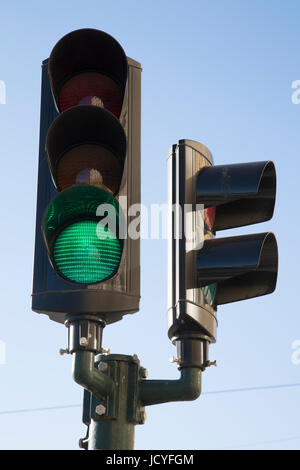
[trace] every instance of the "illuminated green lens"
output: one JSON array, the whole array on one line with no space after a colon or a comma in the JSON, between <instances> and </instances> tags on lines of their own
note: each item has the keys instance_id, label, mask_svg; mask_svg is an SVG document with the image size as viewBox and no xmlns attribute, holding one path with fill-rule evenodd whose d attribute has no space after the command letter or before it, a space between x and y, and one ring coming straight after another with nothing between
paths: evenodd
<instances>
[{"instance_id":1,"label":"illuminated green lens","mask_svg":"<svg viewBox=\"0 0 300 470\"><path fill-rule=\"evenodd\" d=\"M206 303L213 306L215 297L217 285L216 283L202 287L201 289L203 292L205 300Z\"/></svg>"},{"instance_id":2,"label":"illuminated green lens","mask_svg":"<svg viewBox=\"0 0 300 470\"><path fill-rule=\"evenodd\" d=\"M72 224L66 227L58 236L54 244L53 255L56 267L61 274L66 278L74 282L86 284L91 284L103 281L113 275L118 270L122 252L122 248L120 242L107 226L103 226L99 222L91 220L83 220Z\"/></svg>"}]
</instances>

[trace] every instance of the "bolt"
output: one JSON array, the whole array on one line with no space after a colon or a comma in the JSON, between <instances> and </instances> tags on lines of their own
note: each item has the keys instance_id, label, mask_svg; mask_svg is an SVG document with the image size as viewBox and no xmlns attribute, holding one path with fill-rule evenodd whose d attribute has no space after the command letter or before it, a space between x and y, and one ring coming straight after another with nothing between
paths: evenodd
<instances>
[{"instance_id":1,"label":"bolt","mask_svg":"<svg viewBox=\"0 0 300 470\"><path fill-rule=\"evenodd\" d=\"M59 353L60 355L69 354L69 350L67 349L61 349L63 348L59 349Z\"/></svg>"},{"instance_id":2,"label":"bolt","mask_svg":"<svg viewBox=\"0 0 300 470\"><path fill-rule=\"evenodd\" d=\"M146 368L142 367L140 367L139 372L140 378L144 378L144 379L148 377L148 370Z\"/></svg>"},{"instance_id":3,"label":"bolt","mask_svg":"<svg viewBox=\"0 0 300 470\"><path fill-rule=\"evenodd\" d=\"M80 340L80 346L87 346L88 342L88 339L85 337L81 337Z\"/></svg>"},{"instance_id":4,"label":"bolt","mask_svg":"<svg viewBox=\"0 0 300 470\"><path fill-rule=\"evenodd\" d=\"M104 354L110 354L110 349L107 349L101 348L100 352Z\"/></svg>"},{"instance_id":5,"label":"bolt","mask_svg":"<svg viewBox=\"0 0 300 470\"><path fill-rule=\"evenodd\" d=\"M100 362L98 365L98 370L102 372L103 372L107 371L108 367L108 364L105 362Z\"/></svg>"},{"instance_id":6,"label":"bolt","mask_svg":"<svg viewBox=\"0 0 300 470\"><path fill-rule=\"evenodd\" d=\"M205 365L207 367L213 366L217 366L218 365L217 360L213 361L207 361Z\"/></svg>"},{"instance_id":7,"label":"bolt","mask_svg":"<svg viewBox=\"0 0 300 470\"><path fill-rule=\"evenodd\" d=\"M95 409L96 413L100 416L105 414L106 412L106 407L104 405L100 404L101 405L97 405Z\"/></svg>"},{"instance_id":8,"label":"bolt","mask_svg":"<svg viewBox=\"0 0 300 470\"><path fill-rule=\"evenodd\" d=\"M180 359L173 357L171 357L170 360L171 363L180 363Z\"/></svg>"},{"instance_id":9,"label":"bolt","mask_svg":"<svg viewBox=\"0 0 300 470\"><path fill-rule=\"evenodd\" d=\"M139 412L138 415L138 424L144 424L146 420L146 412L143 410Z\"/></svg>"},{"instance_id":10,"label":"bolt","mask_svg":"<svg viewBox=\"0 0 300 470\"><path fill-rule=\"evenodd\" d=\"M140 362L139 361L138 357L135 353L132 357L132 361L136 363Z\"/></svg>"},{"instance_id":11,"label":"bolt","mask_svg":"<svg viewBox=\"0 0 300 470\"><path fill-rule=\"evenodd\" d=\"M88 441L88 439L86 438L80 438L79 441L79 448L86 449L87 449Z\"/></svg>"}]
</instances>

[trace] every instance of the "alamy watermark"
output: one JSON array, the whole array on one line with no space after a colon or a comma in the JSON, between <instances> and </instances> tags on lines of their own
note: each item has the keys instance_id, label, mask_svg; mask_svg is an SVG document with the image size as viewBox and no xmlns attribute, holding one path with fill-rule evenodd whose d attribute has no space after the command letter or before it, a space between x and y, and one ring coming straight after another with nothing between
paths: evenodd
<instances>
[{"instance_id":1,"label":"alamy watermark","mask_svg":"<svg viewBox=\"0 0 300 470\"><path fill-rule=\"evenodd\" d=\"M291 347L293 350L291 357L291 362L295 365L299 365L300 363L300 339L296 339L298 340L294 340L291 346Z\"/></svg>"},{"instance_id":2,"label":"alamy watermark","mask_svg":"<svg viewBox=\"0 0 300 470\"><path fill-rule=\"evenodd\" d=\"M291 100L293 104L300 104L300 80L294 80L292 83L291 87L295 90L292 94L291 96Z\"/></svg>"},{"instance_id":3,"label":"alamy watermark","mask_svg":"<svg viewBox=\"0 0 300 470\"><path fill-rule=\"evenodd\" d=\"M2 80L0 80L0 104L6 104L6 86L4 81Z\"/></svg>"},{"instance_id":4,"label":"alamy watermark","mask_svg":"<svg viewBox=\"0 0 300 470\"><path fill-rule=\"evenodd\" d=\"M149 208L143 204L134 204L127 208L127 196L120 196L119 201L118 200L120 209L118 214L114 205L110 204L100 204L96 211L96 216L100 218L97 228L97 237L102 240L112 238L126 239L129 238L134 240L139 239L148 240L146 239L156 240L160 239L167 240L172 236L171 230L174 223L173 238L180 239L184 237L187 244L187 250L198 250L203 247L204 239L204 231L205 213L203 204L186 204L182 207L181 205L177 204L170 206L166 203L158 204L151 204Z\"/></svg>"},{"instance_id":5,"label":"alamy watermark","mask_svg":"<svg viewBox=\"0 0 300 470\"><path fill-rule=\"evenodd\" d=\"M6 363L6 343L2 340L0 340L0 365L2 365Z\"/></svg>"}]
</instances>

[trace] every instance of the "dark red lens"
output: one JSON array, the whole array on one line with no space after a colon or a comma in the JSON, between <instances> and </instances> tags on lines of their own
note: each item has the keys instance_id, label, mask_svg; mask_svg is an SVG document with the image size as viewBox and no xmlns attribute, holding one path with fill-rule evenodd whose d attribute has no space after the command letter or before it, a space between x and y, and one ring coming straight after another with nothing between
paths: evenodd
<instances>
[{"instance_id":1,"label":"dark red lens","mask_svg":"<svg viewBox=\"0 0 300 470\"><path fill-rule=\"evenodd\" d=\"M68 80L62 88L59 98L58 108L60 112L79 104L94 104L97 106L102 106L119 118L121 111L123 99L122 93L120 87L110 78L101 74L93 72L88 72L77 75Z\"/></svg>"},{"instance_id":2,"label":"dark red lens","mask_svg":"<svg viewBox=\"0 0 300 470\"><path fill-rule=\"evenodd\" d=\"M210 207L204 210L204 220L206 225L211 231L213 228L214 220L215 222L216 207Z\"/></svg>"}]
</instances>

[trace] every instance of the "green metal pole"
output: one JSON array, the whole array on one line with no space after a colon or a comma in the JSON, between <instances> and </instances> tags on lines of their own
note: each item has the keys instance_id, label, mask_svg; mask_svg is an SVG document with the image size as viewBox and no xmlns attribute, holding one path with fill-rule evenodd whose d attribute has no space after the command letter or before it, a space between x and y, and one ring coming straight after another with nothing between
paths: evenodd
<instances>
[{"instance_id":1,"label":"green metal pole","mask_svg":"<svg viewBox=\"0 0 300 470\"><path fill-rule=\"evenodd\" d=\"M177 380L149 380L141 381L139 387L139 398L143 406L147 406L161 403L177 401L188 401L197 399L201 393L201 376L202 372L200 368L192 367L190 368L185 368L181 370L181 377Z\"/></svg>"},{"instance_id":2,"label":"green metal pole","mask_svg":"<svg viewBox=\"0 0 300 470\"><path fill-rule=\"evenodd\" d=\"M88 413L84 412L85 416L89 414L88 423L88 434L86 439L81 440L81 444L88 450L102 449L111 450L132 450L134 446L134 426L142 421L137 393L138 388L139 362L136 356L116 355L100 355L95 357L92 352L93 358L85 352L81 351L73 354L73 378L92 394L87 405L89 409Z\"/></svg>"},{"instance_id":3,"label":"green metal pole","mask_svg":"<svg viewBox=\"0 0 300 470\"><path fill-rule=\"evenodd\" d=\"M131 356L115 354L103 354L95 355L101 348L102 332L104 325L102 320L91 317L70 317L66 323L69 329L69 342L68 351L73 355L72 371L74 380L85 389L83 420L88 427L88 432L86 437L80 440L80 446L89 450L132 450L134 446L134 428L136 424L145 424L145 406L168 402L192 400L198 398L201 392L201 377L203 366L203 356L197 352L199 348L191 349L189 339L186 348L181 348L180 375L179 380L146 380L146 369L140 366L140 361L136 355ZM197 345L202 344L197 340Z\"/></svg>"},{"instance_id":4,"label":"green metal pole","mask_svg":"<svg viewBox=\"0 0 300 470\"><path fill-rule=\"evenodd\" d=\"M95 368L95 354L90 351L77 351L72 354L73 358L72 369L72 374L74 381L88 390L93 394L98 397L107 396L111 394L114 388L114 383L108 376L104 374L100 371Z\"/></svg>"},{"instance_id":5,"label":"green metal pole","mask_svg":"<svg viewBox=\"0 0 300 470\"><path fill-rule=\"evenodd\" d=\"M89 427L88 450L98 449L117 450L132 450L134 447L134 427L136 423L135 409L136 393L136 386L138 374L138 364L132 360L132 356L118 355L102 356L102 360L99 364L104 368L106 366L107 374L109 374L114 378L115 388L114 394L112 398L113 402L105 411L102 416L92 418Z\"/></svg>"},{"instance_id":6,"label":"green metal pole","mask_svg":"<svg viewBox=\"0 0 300 470\"><path fill-rule=\"evenodd\" d=\"M87 438L83 440L86 449L91 450L99 449L104 450L132 450L134 446L134 425L145 423L145 406L174 401L184 401L197 399L201 392L201 371L198 367L185 368L181 370L181 377L177 380L145 380L145 369L141 367L137 356L115 355L100 355L95 358L93 353L79 351L73 354L73 376L78 383L91 392L91 399L88 403L89 413Z\"/></svg>"}]
</instances>

